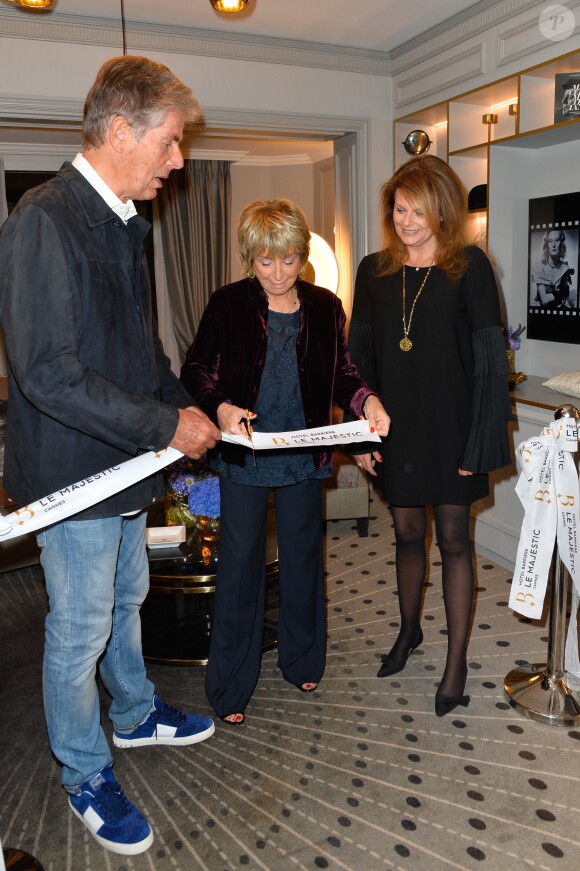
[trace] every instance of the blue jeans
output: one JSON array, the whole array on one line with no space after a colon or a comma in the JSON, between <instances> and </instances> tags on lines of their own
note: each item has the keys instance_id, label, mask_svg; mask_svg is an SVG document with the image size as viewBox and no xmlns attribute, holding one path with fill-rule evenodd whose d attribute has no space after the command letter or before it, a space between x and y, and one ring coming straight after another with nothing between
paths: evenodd
<instances>
[{"instance_id":1,"label":"blue jeans","mask_svg":"<svg viewBox=\"0 0 580 871\"><path fill-rule=\"evenodd\" d=\"M145 542L146 512L134 516L62 522L40 533L38 539L49 600L44 657L44 703L50 743L53 753L63 765L62 784L72 792L113 760L100 721L100 710L96 674L97 664L103 682L112 698L109 715L116 729L129 730L144 719L151 708L154 688L146 675L141 646L140 607L149 589L149 570Z\"/></svg>"}]
</instances>

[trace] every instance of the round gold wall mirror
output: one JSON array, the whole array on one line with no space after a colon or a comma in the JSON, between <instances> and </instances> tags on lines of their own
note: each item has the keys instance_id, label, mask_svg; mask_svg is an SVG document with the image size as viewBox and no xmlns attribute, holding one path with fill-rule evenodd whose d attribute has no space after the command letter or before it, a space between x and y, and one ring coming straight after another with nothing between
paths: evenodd
<instances>
[{"instance_id":1,"label":"round gold wall mirror","mask_svg":"<svg viewBox=\"0 0 580 871\"><path fill-rule=\"evenodd\" d=\"M416 156L425 153L429 148L432 143L425 131L421 130L412 130L402 143L407 153Z\"/></svg>"}]
</instances>

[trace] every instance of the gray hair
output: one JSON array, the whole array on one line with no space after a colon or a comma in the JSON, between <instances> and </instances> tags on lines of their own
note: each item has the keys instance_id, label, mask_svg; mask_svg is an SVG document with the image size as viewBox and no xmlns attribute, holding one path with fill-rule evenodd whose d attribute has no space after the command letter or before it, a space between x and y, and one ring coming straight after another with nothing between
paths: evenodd
<instances>
[{"instance_id":1,"label":"gray hair","mask_svg":"<svg viewBox=\"0 0 580 871\"><path fill-rule=\"evenodd\" d=\"M83 114L82 139L84 148L96 148L104 144L109 123L114 116L119 115L124 117L133 129L135 137L139 140L147 130L160 126L164 121L169 111L174 110L182 114L187 122L197 121L201 115L200 106L191 89L182 82L164 65L142 56L118 56L109 59L103 63L86 98Z\"/></svg>"}]
</instances>

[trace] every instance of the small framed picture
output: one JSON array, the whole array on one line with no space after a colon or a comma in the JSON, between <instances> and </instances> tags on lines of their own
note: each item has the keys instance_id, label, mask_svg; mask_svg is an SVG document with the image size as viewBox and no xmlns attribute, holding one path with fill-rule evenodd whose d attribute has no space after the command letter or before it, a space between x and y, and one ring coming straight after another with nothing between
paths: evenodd
<instances>
[{"instance_id":1,"label":"small framed picture","mask_svg":"<svg viewBox=\"0 0 580 871\"><path fill-rule=\"evenodd\" d=\"M580 72L572 72L568 73L560 73L555 75L554 123L558 123L564 121L580 117Z\"/></svg>"},{"instance_id":2,"label":"small framed picture","mask_svg":"<svg viewBox=\"0 0 580 871\"><path fill-rule=\"evenodd\" d=\"M552 196L529 200L528 293L527 338L580 344L580 315L578 305L578 284L580 229L580 192Z\"/></svg>"}]
</instances>

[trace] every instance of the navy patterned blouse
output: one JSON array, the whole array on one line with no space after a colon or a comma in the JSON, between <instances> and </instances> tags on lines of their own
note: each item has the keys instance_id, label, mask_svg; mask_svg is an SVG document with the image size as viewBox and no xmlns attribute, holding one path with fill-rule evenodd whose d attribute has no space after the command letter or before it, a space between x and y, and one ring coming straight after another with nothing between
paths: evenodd
<instances>
[{"instance_id":1,"label":"navy patterned blouse","mask_svg":"<svg viewBox=\"0 0 580 871\"><path fill-rule=\"evenodd\" d=\"M266 359L255 409L257 416L252 426L256 432L280 432L304 429L305 422L300 391L296 352L296 343L299 330L300 312L282 313L268 310L268 341ZM219 461L218 469L223 476L236 483L254 486L275 487L294 484L309 478L323 478L331 475L331 466L327 466L317 472L314 467L311 448L289 450L255 451L255 458L248 450L244 466Z\"/></svg>"}]
</instances>

